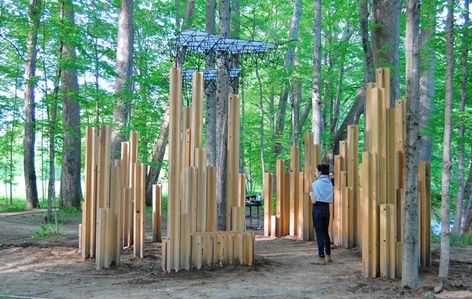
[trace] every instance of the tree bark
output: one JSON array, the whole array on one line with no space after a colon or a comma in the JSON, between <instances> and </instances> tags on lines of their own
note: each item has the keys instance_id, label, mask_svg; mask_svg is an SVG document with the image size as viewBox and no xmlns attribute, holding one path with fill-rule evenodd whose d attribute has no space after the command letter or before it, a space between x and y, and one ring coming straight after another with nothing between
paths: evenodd
<instances>
[{"instance_id":1,"label":"tree bark","mask_svg":"<svg viewBox=\"0 0 472 299\"><path fill-rule=\"evenodd\" d=\"M359 25L361 33L362 44L364 56L364 65L365 69L364 82L375 82L375 69L373 55L371 45L370 45L368 24L369 20L368 0L359 0L358 4L358 8L360 17L359 20Z\"/></svg>"},{"instance_id":2,"label":"tree bark","mask_svg":"<svg viewBox=\"0 0 472 299\"><path fill-rule=\"evenodd\" d=\"M79 88L78 83L76 65L75 44L72 31L75 30L73 0L60 0L63 25L66 33L63 37L63 60L61 66L62 70L61 75L61 81L63 109L63 143L60 202L61 206L66 207L80 207L81 191L80 179L81 159L81 143L80 120Z\"/></svg>"},{"instance_id":3,"label":"tree bark","mask_svg":"<svg viewBox=\"0 0 472 299\"><path fill-rule=\"evenodd\" d=\"M187 0L186 2L184 19L183 28L184 30L190 28L193 21L195 5L195 0Z\"/></svg>"},{"instance_id":4,"label":"tree bark","mask_svg":"<svg viewBox=\"0 0 472 299\"><path fill-rule=\"evenodd\" d=\"M459 235L461 231L461 226L463 206L464 196L464 150L465 150L463 141L464 135L464 124L462 121L459 125L459 141L458 148L459 152L458 163L458 188L456 193L455 202L456 206L455 211L455 215L453 228L453 232L457 235ZM460 94L461 98L460 105L460 113L465 112L465 105L467 97L468 62L467 60L468 54L468 32L467 34L469 17L469 0L464 0L464 9L463 14L464 22L462 34L461 72L461 83Z\"/></svg>"},{"instance_id":5,"label":"tree bark","mask_svg":"<svg viewBox=\"0 0 472 299\"><path fill-rule=\"evenodd\" d=\"M373 0L373 19L374 25L372 29L373 54L376 68L381 67L388 67L391 69L390 86L390 93L391 105L393 108L394 101L400 97L399 72L399 46L400 14L402 5L400 0Z\"/></svg>"},{"instance_id":6,"label":"tree bark","mask_svg":"<svg viewBox=\"0 0 472 299\"><path fill-rule=\"evenodd\" d=\"M313 72L312 95L312 107L313 111L312 122L312 130L314 134L314 144L321 144L322 117L321 96L320 92L321 82L320 71L321 73L321 0L314 0L314 10L315 14L314 23L314 33L313 56Z\"/></svg>"},{"instance_id":7,"label":"tree bark","mask_svg":"<svg viewBox=\"0 0 472 299\"><path fill-rule=\"evenodd\" d=\"M464 191L464 197L468 202L464 209L462 223L462 232L467 235L468 235L472 234L472 213L470 213L471 208L472 204L472 147L471 150L469 160L469 168L467 182L466 180Z\"/></svg>"},{"instance_id":8,"label":"tree bark","mask_svg":"<svg viewBox=\"0 0 472 299\"><path fill-rule=\"evenodd\" d=\"M405 159L404 198L404 204L402 208L402 212L404 219L403 223L402 278L402 285L411 289L416 289L418 285L418 221L418 158L417 143L419 135L419 73L419 32L420 4L419 0L407 0L406 23L405 53L406 59L406 126Z\"/></svg>"},{"instance_id":9,"label":"tree bark","mask_svg":"<svg viewBox=\"0 0 472 299\"><path fill-rule=\"evenodd\" d=\"M227 225L226 220L226 187L227 165L227 127L228 113L227 108L228 104L229 84L229 58L226 52L218 52L217 67L216 98L216 130L217 134L216 139L217 152L216 159L216 180L217 202L217 226L219 230L226 230ZM226 37L230 32L230 0L220 0L220 34Z\"/></svg>"},{"instance_id":10,"label":"tree bark","mask_svg":"<svg viewBox=\"0 0 472 299\"><path fill-rule=\"evenodd\" d=\"M442 156L441 203L441 247L440 254L439 277L447 280L449 267L450 249L450 233L449 229L450 223L449 219L450 209L450 180L451 158L451 124L452 110L453 88L454 57L453 48L454 44L453 25L454 21L453 17L454 11L454 0L448 0L448 12L446 22L446 79L444 126L443 157Z\"/></svg>"},{"instance_id":11,"label":"tree bark","mask_svg":"<svg viewBox=\"0 0 472 299\"><path fill-rule=\"evenodd\" d=\"M435 31L436 21L436 0L428 0L423 2L423 11L425 15L420 34L421 64L422 65L420 73L420 128L419 151L419 161L431 161L432 151L432 145L431 134L429 129L431 125L432 99L434 98L435 88L435 51L432 42L432 37Z\"/></svg>"},{"instance_id":12,"label":"tree bark","mask_svg":"<svg viewBox=\"0 0 472 299\"><path fill-rule=\"evenodd\" d=\"M256 77L258 81L259 87L259 101L260 123L259 129L260 139L260 150L261 168L261 172L263 178L265 171L264 147L264 115L263 96L262 83L260 78L259 71L259 67L256 61L256 67L255 69L256 73Z\"/></svg>"},{"instance_id":13,"label":"tree bark","mask_svg":"<svg viewBox=\"0 0 472 299\"><path fill-rule=\"evenodd\" d=\"M276 121L275 130L275 144L274 149L275 159L276 161L278 156L282 151L282 142L281 142L285 126L285 119L286 109L290 87L290 82L284 82L282 89L282 93L279 99ZM289 36L289 40L297 40L299 33L300 19L302 12L302 0L293 0L293 12L292 17L290 23ZM287 51L284 62L285 70L287 74L290 74L294 63L295 51L296 46L290 46Z\"/></svg>"},{"instance_id":14,"label":"tree bark","mask_svg":"<svg viewBox=\"0 0 472 299\"><path fill-rule=\"evenodd\" d=\"M133 23L134 19L133 0L121 0L120 5L119 24L118 28L116 62L115 69L116 74L115 85L115 104L113 112L112 149L112 158L120 158L121 142L127 138L125 128L129 123L130 102L132 95L131 86L132 88L132 68L133 54L134 32Z\"/></svg>"},{"instance_id":15,"label":"tree bark","mask_svg":"<svg viewBox=\"0 0 472 299\"><path fill-rule=\"evenodd\" d=\"M216 85L214 81L204 80L204 86L206 98L206 115L205 119L206 131L207 163L210 166L216 167ZM215 16L216 4L216 0L206 0L206 32L210 34L215 34L216 32ZM207 51L205 54L205 69L214 69L215 67L216 56L214 51Z\"/></svg>"},{"instance_id":16,"label":"tree bark","mask_svg":"<svg viewBox=\"0 0 472 299\"><path fill-rule=\"evenodd\" d=\"M41 0L30 0L28 12L29 20L29 30L28 34L25 73L25 85L24 90L25 112L25 124L24 147L24 169L26 196L26 203L27 209L39 208L36 177L34 161L35 159L35 152L34 148L35 144L35 97L34 90L36 83L36 79L35 75L36 69L36 52L37 38L41 12L40 8L41 4Z\"/></svg>"}]
</instances>

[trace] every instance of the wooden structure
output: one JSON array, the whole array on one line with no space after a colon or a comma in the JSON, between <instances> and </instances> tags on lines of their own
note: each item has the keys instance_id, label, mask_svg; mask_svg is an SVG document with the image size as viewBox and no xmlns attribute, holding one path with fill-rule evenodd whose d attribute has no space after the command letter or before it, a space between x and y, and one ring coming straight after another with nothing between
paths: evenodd
<instances>
[{"instance_id":1,"label":"wooden structure","mask_svg":"<svg viewBox=\"0 0 472 299\"><path fill-rule=\"evenodd\" d=\"M170 71L170 118L169 163L168 224L167 239L162 242L162 267L165 272L184 270L188 270L192 268L200 269L204 265L210 266L215 264L240 263L244 265L249 265L253 264L255 234L245 232L244 176L238 174L239 168L239 96L230 94L228 101L227 199L226 216L228 230L224 232L216 232L216 173L215 168L206 166L206 152L202 145L203 113L203 72L194 72L192 78L192 104L188 107L182 107L182 74L179 68L172 67Z\"/></svg>"},{"instance_id":2,"label":"wooden structure","mask_svg":"<svg viewBox=\"0 0 472 299\"><path fill-rule=\"evenodd\" d=\"M354 227L361 231L363 273L364 277L384 277L392 279L401 276L402 224L402 215L404 176L405 101L396 100L394 107L390 107L390 78L389 69L376 69L376 82L367 84L366 99L366 111L365 146L360 167L360 181L358 215L360 226ZM420 160L419 167L419 224L420 228L419 241L420 265L427 267L431 265L430 241L430 164Z\"/></svg>"},{"instance_id":3,"label":"wooden structure","mask_svg":"<svg viewBox=\"0 0 472 299\"><path fill-rule=\"evenodd\" d=\"M301 240L314 240L314 233L312 221L312 203L309 195L312 183L315 179L316 167L321 161L321 157L320 146L313 144L313 134L309 132L305 133L304 152L305 152L304 161L305 170L301 173L300 168L300 150L296 147L291 146L291 152L290 167L288 173L285 169L285 161L278 160L276 166L276 202L275 215L273 215L272 201L273 193L273 174L266 173L264 177L264 235L277 237L288 236L296 237Z\"/></svg>"},{"instance_id":4,"label":"wooden structure","mask_svg":"<svg viewBox=\"0 0 472 299\"><path fill-rule=\"evenodd\" d=\"M121 148L121 159L111 160L111 126L102 126L98 128L87 128L86 137L85 186L85 200L83 208L82 223L79 227L80 236L79 247L84 258L96 258L96 269L109 268L111 264L119 265L122 247L133 246L133 254L138 257L144 257L145 189L145 180L146 168L144 164L137 162L138 135L135 131L130 132L130 142L123 142ZM154 190L159 190L160 186L154 186ZM156 236L160 235L160 231L156 231ZM160 223L155 225L160 230Z\"/></svg>"}]
</instances>

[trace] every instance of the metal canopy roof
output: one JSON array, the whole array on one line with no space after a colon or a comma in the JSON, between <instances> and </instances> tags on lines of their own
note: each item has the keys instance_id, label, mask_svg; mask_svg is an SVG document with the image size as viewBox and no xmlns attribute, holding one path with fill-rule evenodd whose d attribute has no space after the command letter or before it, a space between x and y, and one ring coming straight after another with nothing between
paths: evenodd
<instances>
[{"instance_id":1,"label":"metal canopy roof","mask_svg":"<svg viewBox=\"0 0 472 299\"><path fill-rule=\"evenodd\" d=\"M204 80L208 81L212 81L216 80L217 76L217 70L215 69L204 69L203 72ZM188 81L192 80L192 74L198 70L193 70L189 69L191 70L184 70L182 73L183 80ZM229 74L230 78L235 78L239 77L241 70L242 69L229 69Z\"/></svg>"},{"instance_id":2,"label":"metal canopy roof","mask_svg":"<svg viewBox=\"0 0 472 299\"><path fill-rule=\"evenodd\" d=\"M195 52L215 51L222 52L227 52L233 54L258 53L263 53L268 52L274 49L276 45L272 43L250 40L245 40L233 38L227 38L196 30L184 30L175 38L176 47L182 47L186 49L189 49Z\"/></svg>"}]
</instances>

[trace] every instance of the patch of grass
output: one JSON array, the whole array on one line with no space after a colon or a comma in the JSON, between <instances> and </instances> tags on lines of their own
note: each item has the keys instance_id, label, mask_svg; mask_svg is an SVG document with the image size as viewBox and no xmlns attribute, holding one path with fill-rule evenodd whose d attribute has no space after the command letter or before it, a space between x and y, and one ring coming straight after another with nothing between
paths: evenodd
<instances>
[{"instance_id":1,"label":"patch of grass","mask_svg":"<svg viewBox=\"0 0 472 299\"><path fill-rule=\"evenodd\" d=\"M465 235L460 236L453 234L451 236L451 245L454 246L458 247L471 246L472 244L472 235L464 236Z\"/></svg>"},{"instance_id":2,"label":"patch of grass","mask_svg":"<svg viewBox=\"0 0 472 299\"><path fill-rule=\"evenodd\" d=\"M41 224L40 227L41 230L33 233L35 234L32 236L36 239L37 239L48 236L60 236L61 234L56 232L56 229L54 224L49 223L47 224Z\"/></svg>"},{"instance_id":3,"label":"patch of grass","mask_svg":"<svg viewBox=\"0 0 472 299\"><path fill-rule=\"evenodd\" d=\"M0 197L0 213L14 212L25 211L26 209L26 203L25 199L19 198L13 198L12 203L13 204L10 204L10 200L6 198L2 197L1 199Z\"/></svg>"}]
</instances>

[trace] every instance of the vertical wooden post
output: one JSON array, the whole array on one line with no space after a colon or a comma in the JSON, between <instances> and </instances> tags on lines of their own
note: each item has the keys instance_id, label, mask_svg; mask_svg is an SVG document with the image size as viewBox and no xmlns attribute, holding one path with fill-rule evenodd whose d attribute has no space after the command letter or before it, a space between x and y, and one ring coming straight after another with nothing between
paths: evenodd
<instances>
[{"instance_id":1,"label":"vertical wooden post","mask_svg":"<svg viewBox=\"0 0 472 299\"><path fill-rule=\"evenodd\" d=\"M97 197L98 193L97 192L98 171L99 153L100 155L99 146L99 131L96 127L93 132L92 151L92 163L93 167L91 181L91 220L90 243L90 249L89 253L91 258L96 256L96 236L97 220L98 202Z\"/></svg>"},{"instance_id":2,"label":"vertical wooden post","mask_svg":"<svg viewBox=\"0 0 472 299\"><path fill-rule=\"evenodd\" d=\"M271 232L271 220L273 208L272 209L273 191L273 177L272 173L264 173L264 178L263 185L264 191L263 195L264 205L264 236L270 236Z\"/></svg>"},{"instance_id":3,"label":"vertical wooden post","mask_svg":"<svg viewBox=\"0 0 472 299\"><path fill-rule=\"evenodd\" d=\"M231 230L231 209L236 206L239 199L237 196L238 192L239 155L239 110L239 99L238 95L230 94L228 100L228 132L227 165L228 170L227 173L227 230Z\"/></svg>"},{"instance_id":4,"label":"vertical wooden post","mask_svg":"<svg viewBox=\"0 0 472 299\"><path fill-rule=\"evenodd\" d=\"M285 171L284 191L284 195L283 199L284 199L283 209L284 209L282 217L283 227L283 235L285 236L289 235L290 223L290 192L291 188L290 183L290 173L288 170L286 173Z\"/></svg>"},{"instance_id":5,"label":"vertical wooden post","mask_svg":"<svg viewBox=\"0 0 472 299\"><path fill-rule=\"evenodd\" d=\"M109 188L111 160L110 150L111 136L111 126L102 126L100 130L100 150L98 171L97 175L98 181L97 187L98 186L97 192L98 192L97 198L98 204L98 208L102 208L109 207L109 194L110 188Z\"/></svg>"},{"instance_id":6,"label":"vertical wooden post","mask_svg":"<svg viewBox=\"0 0 472 299\"><path fill-rule=\"evenodd\" d=\"M297 196L298 206L298 228L297 235L299 240L304 240L306 232L305 228L307 220L304 216L305 214L305 210L309 208L304 204L304 199L305 195L304 186L305 181L304 180L304 172L300 171L298 175L299 176L298 181L298 192Z\"/></svg>"},{"instance_id":7,"label":"vertical wooden post","mask_svg":"<svg viewBox=\"0 0 472 299\"><path fill-rule=\"evenodd\" d=\"M121 142L121 158L122 162L121 166L122 168L121 172L122 182L121 184L123 188L129 188L130 172L129 156L130 142ZM122 227L123 237L122 235L124 246L129 246L129 237L130 215L131 214L130 209L126 196L125 192L127 191L123 190L122 217Z\"/></svg>"},{"instance_id":8,"label":"vertical wooden post","mask_svg":"<svg viewBox=\"0 0 472 299\"><path fill-rule=\"evenodd\" d=\"M246 178L244 173L240 173L239 176L239 188L238 197L239 195L238 207L245 207L246 191Z\"/></svg>"},{"instance_id":9,"label":"vertical wooden post","mask_svg":"<svg viewBox=\"0 0 472 299\"><path fill-rule=\"evenodd\" d=\"M290 236L296 236L298 233L298 208L299 210L298 201L298 191L299 183L298 185L299 173L299 148L292 146L291 149L291 153L290 176L290 195L289 199L290 207L290 215L289 232Z\"/></svg>"},{"instance_id":10,"label":"vertical wooden post","mask_svg":"<svg viewBox=\"0 0 472 299\"><path fill-rule=\"evenodd\" d=\"M196 154L193 150L197 148L202 148L202 136L203 118L202 114L203 110L203 72L194 72L192 75L192 96L191 119L191 126L190 124L191 132L191 157L190 164L197 166L195 163L195 154Z\"/></svg>"},{"instance_id":11,"label":"vertical wooden post","mask_svg":"<svg viewBox=\"0 0 472 299\"><path fill-rule=\"evenodd\" d=\"M283 160L277 160L276 165L276 216L277 220L276 221L275 236L278 237L282 236L282 221L283 203L284 191L283 187L285 179L285 164Z\"/></svg>"},{"instance_id":12,"label":"vertical wooden post","mask_svg":"<svg viewBox=\"0 0 472 299\"><path fill-rule=\"evenodd\" d=\"M83 211L83 215L82 230L83 234L81 234L81 249L83 258L88 258L90 255L90 246L91 230L92 222L91 224L92 204L92 177L94 176L93 149L94 129L91 127L87 127L86 134L86 145L85 168L85 199Z\"/></svg>"},{"instance_id":13,"label":"vertical wooden post","mask_svg":"<svg viewBox=\"0 0 472 299\"><path fill-rule=\"evenodd\" d=\"M105 245L106 225L105 227L106 221L106 209L104 208L99 208L97 211L97 226L96 257L96 270L100 270L104 267L105 251Z\"/></svg>"},{"instance_id":14,"label":"vertical wooden post","mask_svg":"<svg viewBox=\"0 0 472 299\"><path fill-rule=\"evenodd\" d=\"M216 174L216 169L213 167L207 167L207 194L208 198L207 221L207 232L215 232L216 230Z\"/></svg>"},{"instance_id":15,"label":"vertical wooden post","mask_svg":"<svg viewBox=\"0 0 472 299\"><path fill-rule=\"evenodd\" d=\"M197 231L202 232L206 232L207 220L207 195L206 193L207 189L207 185L206 178L207 180L206 167L206 151L199 149L195 149L195 156L198 152L197 167L198 193L197 200Z\"/></svg>"},{"instance_id":16,"label":"vertical wooden post","mask_svg":"<svg viewBox=\"0 0 472 299\"><path fill-rule=\"evenodd\" d=\"M162 207L161 201L162 197L162 190L160 185L154 184L153 183L152 190L152 220L153 238L153 242L161 242L161 227Z\"/></svg>"}]
</instances>

